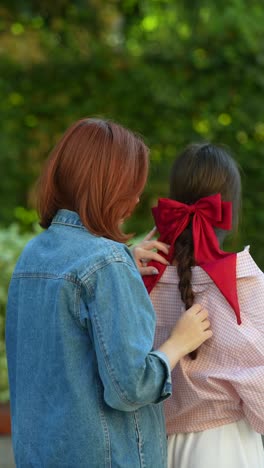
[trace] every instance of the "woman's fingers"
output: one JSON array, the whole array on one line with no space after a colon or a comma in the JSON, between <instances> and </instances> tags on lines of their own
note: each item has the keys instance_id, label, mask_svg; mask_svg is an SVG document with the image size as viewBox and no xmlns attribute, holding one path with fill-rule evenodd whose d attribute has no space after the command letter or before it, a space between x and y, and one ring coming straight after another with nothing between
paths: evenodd
<instances>
[{"instance_id":1,"label":"woman's fingers","mask_svg":"<svg viewBox=\"0 0 264 468\"><path fill-rule=\"evenodd\" d=\"M201 305L197 304L196 304L192 307L196 309L195 311L196 315L200 322L202 327L202 330L205 331L209 329L211 325L209 320L208 318L209 314L207 309L204 309Z\"/></svg>"},{"instance_id":2,"label":"woman's fingers","mask_svg":"<svg viewBox=\"0 0 264 468\"><path fill-rule=\"evenodd\" d=\"M203 321L207 319L208 319L209 314L207 309L203 308L201 305L195 304L196 305L192 307L198 306L197 307L197 309L196 313L198 317L201 321Z\"/></svg>"},{"instance_id":3,"label":"woman's fingers","mask_svg":"<svg viewBox=\"0 0 264 468\"><path fill-rule=\"evenodd\" d=\"M143 266L138 268L141 275L141 276L150 275L156 275L160 272L154 267L149 266Z\"/></svg>"},{"instance_id":4,"label":"woman's fingers","mask_svg":"<svg viewBox=\"0 0 264 468\"><path fill-rule=\"evenodd\" d=\"M154 249L158 251L160 251L164 253L164 254L168 254L169 252L169 246L166 244L159 241L153 240L151 241L142 241L142 242L138 244L137 248L146 251L150 251Z\"/></svg>"},{"instance_id":5,"label":"woman's fingers","mask_svg":"<svg viewBox=\"0 0 264 468\"><path fill-rule=\"evenodd\" d=\"M191 352L196 349L205 341L213 336L212 332L210 329L210 323L208 319L208 311L199 304L195 304L182 314L178 321L176 323L171 333L170 337L175 343L178 348L179 355L182 356Z\"/></svg>"},{"instance_id":6,"label":"woman's fingers","mask_svg":"<svg viewBox=\"0 0 264 468\"><path fill-rule=\"evenodd\" d=\"M203 341L205 341L212 337L213 335L213 334L212 330L208 329L209 330L204 331L204 336L205 340Z\"/></svg>"},{"instance_id":7,"label":"woman's fingers","mask_svg":"<svg viewBox=\"0 0 264 468\"><path fill-rule=\"evenodd\" d=\"M204 331L208 330L209 329L211 325L208 316L209 318L209 313L207 309L203 308L200 304L195 304L186 312L190 314L190 315L194 315L197 317L198 321L201 325L201 329Z\"/></svg>"},{"instance_id":8,"label":"woman's fingers","mask_svg":"<svg viewBox=\"0 0 264 468\"><path fill-rule=\"evenodd\" d=\"M162 242L152 239L158 230L154 227L139 244L134 246L132 250L132 253L138 268L142 276L147 275L153 274L157 274L152 266L148 267L148 263L151 261L155 261L167 266L169 263L159 252L163 253L168 256L170 246Z\"/></svg>"},{"instance_id":9,"label":"woman's fingers","mask_svg":"<svg viewBox=\"0 0 264 468\"><path fill-rule=\"evenodd\" d=\"M165 265L169 265L169 263L166 259L156 252L152 251L144 251L140 257L143 264L145 263L145 264L151 261L156 261Z\"/></svg>"},{"instance_id":10,"label":"woman's fingers","mask_svg":"<svg viewBox=\"0 0 264 468\"><path fill-rule=\"evenodd\" d=\"M148 245L145 246L146 249L155 249L158 251L164 252L163 253L168 255L169 254L169 250L170 246L169 245L159 241L155 240L151 241L149 241Z\"/></svg>"},{"instance_id":11,"label":"woman's fingers","mask_svg":"<svg viewBox=\"0 0 264 468\"><path fill-rule=\"evenodd\" d=\"M202 322L203 330L206 330L210 328L210 321L207 319Z\"/></svg>"},{"instance_id":12,"label":"woman's fingers","mask_svg":"<svg viewBox=\"0 0 264 468\"><path fill-rule=\"evenodd\" d=\"M193 305L186 311L190 314L193 313L197 315L198 314L206 310L204 309L203 309L202 305L201 305L197 303ZM186 310L183 308L182 312L183 312Z\"/></svg>"},{"instance_id":13,"label":"woman's fingers","mask_svg":"<svg viewBox=\"0 0 264 468\"><path fill-rule=\"evenodd\" d=\"M144 246L144 248L148 250L155 249L159 250L168 255L170 246L165 243L158 241L155 239L153 239L154 235L156 235L157 231L157 229L155 225L154 227L145 237L140 245Z\"/></svg>"},{"instance_id":14,"label":"woman's fingers","mask_svg":"<svg viewBox=\"0 0 264 468\"><path fill-rule=\"evenodd\" d=\"M152 239L155 234L156 236L157 230L156 226L154 226L151 231L147 234L143 240L144 241L148 241Z\"/></svg>"}]
</instances>

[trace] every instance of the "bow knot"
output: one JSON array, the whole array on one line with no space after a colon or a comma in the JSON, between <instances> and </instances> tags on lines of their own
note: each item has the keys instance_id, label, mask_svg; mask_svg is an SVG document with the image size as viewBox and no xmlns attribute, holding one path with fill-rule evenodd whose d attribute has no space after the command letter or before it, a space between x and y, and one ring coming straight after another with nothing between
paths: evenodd
<instances>
[{"instance_id":1,"label":"bow knot","mask_svg":"<svg viewBox=\"0 0 264 468\"><path fill-rule=\"evenodd\" d=\"M220 193L212 196L202 198L192 205L187 205L183 203L169 199L159 199L157 207L153 208L153 213L158 230L160 234L160 241L167 242L174 244L177 238L190 222L192 217L193 233L197 232L197 235L194 235L194 249L195 258L198 264L205 263L213 259L216 253L219 249L217 240L215 235L214 228L215 227L227 230L231 229L232 223L232 206L230 202L222 202ZM172 244L170 254L173 254L173 246ZM212 244L212 248L208 247Z\"/></svg>"},{"instance_id":2,"label":"bow knot","mask_svg":"<svg viewBox=\"0 0 264 468\"><path fill-rule=\"evenodd\" d=\"M190 205L189 208L189 213L191 214L195 214L197 210L196 206L194 205Z\"/></svg>"},{"instance_id":3,"label":"bow knot","mask_svg":"<svg viewBox=\"0 0 264 468\"><path fill-rule=\"evenodd\" d=\"M238 323L241 323L236 284L236 254L225 252L220 250L214 227L226 230L230 230L232 226L232 206L231 202L225 202L221 200L221 195L217 194L199 199L196 203L189 205L170 199L159 199L158 206L153 208L152 212L160 235L159 241L171 244L168 256L164 255L171 263L173 259L175 242L180 235L186 228L192 220L192 229L194 252L194 256L196 264L202 267L212 279L235 311ZM150 263L158 269L160 273L155 277L144 277L145 284L149 293L163 273L166 267L155 262Z\"/></svg>"}]
</instances>

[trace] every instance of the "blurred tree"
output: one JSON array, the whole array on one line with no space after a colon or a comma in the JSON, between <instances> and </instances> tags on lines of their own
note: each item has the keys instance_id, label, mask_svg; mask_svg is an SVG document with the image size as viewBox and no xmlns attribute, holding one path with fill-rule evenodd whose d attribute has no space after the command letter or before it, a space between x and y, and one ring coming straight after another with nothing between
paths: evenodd
<instances>
[{"instance_id":1,"label":"blurred tree","mask_svg":"<svg viewBox=\"0 0 264 468\"><path fill-rule=\"evenodd\" d=\"M31 208L33 201L33 184L50 149L67 126L80 117L94 115L114 119L143 134L151 148L152 162L150 180L140 205L127 227L140 233L152 226L150 208L158 195L167 195L167 178L173 158L190 141L207 139L230 146L243 169L244 194L243 221L238 248L247 243L253 243L253 253L259 264L264 268L264 241L262 235L264 227L263 195L264 170L263 166L264 112L260 97L263 92L264 44L264 11L258 1L235 0L214 2L210 0L195 1L185 0L125 1L81 0L44 0L40 2L5 0L0 4L0 55L1 137L0 170L3 175L0 187L0 219L2 224L9 224L12 220L16 204Z\"/></svg>"}]
</instances>

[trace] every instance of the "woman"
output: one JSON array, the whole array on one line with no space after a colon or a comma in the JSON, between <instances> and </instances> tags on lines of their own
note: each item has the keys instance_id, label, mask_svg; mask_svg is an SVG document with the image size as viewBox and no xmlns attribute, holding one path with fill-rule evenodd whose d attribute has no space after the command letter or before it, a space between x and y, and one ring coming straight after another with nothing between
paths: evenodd
<instances>
[{"instance_id":1,"label":"woman","mask_svg":"<svg viewBox=\"0 0 264 468\"><path fill-rule=\"evenodd\" d=\"M154 277L146 277L145 281L157 314L157 328L155 342L157 347L167 338L175 321L182 315L182 307L189 308L197 301L210 310L210 319L214 333L213 338L202 345L197 352L183 357L172 373L173 395L165 404L165 411L168 442L169 468L264 468L264 456L260 433L264 433L264 325L263 316L264 276L246 249L238 254L221 251L223 241L230 230L237 227L240 202L241 184L239 171L235 162L224 148L206 143L189 145L174 162L171 173L170 199L161 199L153 212L160 236L160 240L171 245L169 252L165 257L171 264L167 267L151 261L149 267L157 267L160 273Z\"/></svg>"},{"instance_id":2,"label":"woman","mask_svg":"<svg viewBox=\"0 0 264 468\"><path fill-rule=\"evenodd\" d=\"M166 466L166 440L161 401L171 395L171 371L182 356L196 348L205 340L211 337L207 311L198 305L191 308L176 325L168 338L157 350L153 350L155 315L142 281L129 250L125 245L128 238L121 230L122 223L131 213L138 202L146 181L148 169L148 151L141 139L119 125L101 120L83 119L68 129L50 156L42 175L39 188L39 209L41 224L46 230L27 245L16 266L9 289L6 331L6 340L11 401L13 444L17 467L51 468L68 467L122 467L126 468L149 467L162 468Z\"/></svg>"}]
</instances>

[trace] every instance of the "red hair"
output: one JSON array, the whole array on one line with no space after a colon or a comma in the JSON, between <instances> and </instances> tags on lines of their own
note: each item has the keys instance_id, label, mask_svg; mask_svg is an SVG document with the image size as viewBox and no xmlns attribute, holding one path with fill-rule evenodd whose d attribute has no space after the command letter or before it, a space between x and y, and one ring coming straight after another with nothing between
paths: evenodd
<instances>
[{"instance_id":1,"label":"red hair","mask_svg":"<svg viewBox=\"0 0 264 468\"><path fill-rule=\"evenodd\" d=\"M131 236L123 234L120 228L120 221L129 215L135 206L138 198L145 185L148 173L148 149L141 139L130 131L115 123L108 121L87 118L78 121L67 130L52 152L47 161L39 181L38 200L38 209L40 217L40 225L45 228L49 227L54 216L59 209L69 209L78 213L85 227L92 233L124 243Z\"/></svg>"}]
</instances>

